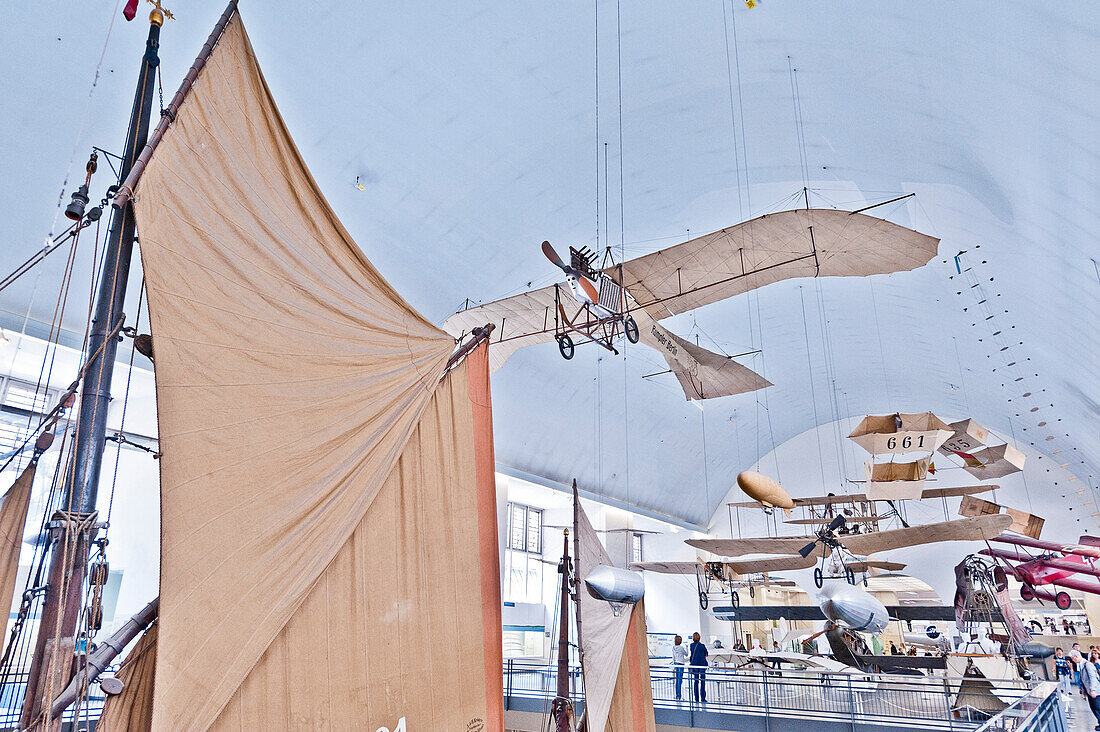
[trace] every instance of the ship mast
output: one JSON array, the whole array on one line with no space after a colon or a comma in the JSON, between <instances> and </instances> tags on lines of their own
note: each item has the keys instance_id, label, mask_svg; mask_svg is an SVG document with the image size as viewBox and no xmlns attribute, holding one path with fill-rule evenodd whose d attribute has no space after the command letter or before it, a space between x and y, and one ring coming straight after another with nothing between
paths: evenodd
<instances>
[{"instance_id":1,"label":"ship mast","mask_svg":"<svg viewBox=\"0 0 1100 732\"><path fill-rule=\"evenodd\" d=\"M97 528L94 519L105 441L110 390L120 328L135 235L136 222L132 204L128 202L113 214L87 350L88 358L81 393L78 420L74 437L73 457L66 474L60 507L49 527L53 554L19 728L31 727L53 700L43 698L62 690L70 679L88 557ZM157 70L160 29L166 17L172 17L154 1L145 53L142 59L119 178L125 179L147 142Z\"/></svg>"},{"instance_id":2,"label":"ship mast","mask_svg":"<svg viewBox=\"0 0 1100 732\"><path fill-rule=\"evenodd\" d=\"M564 532L563 554L559 570L561 575L557 683L556 696L551 705L551 712L556 732L570 732L570 723L573 711L570 695L569 658L569 618L571 565L569 553L569 532L567 528Z\"/></svg>"}]
</instances>

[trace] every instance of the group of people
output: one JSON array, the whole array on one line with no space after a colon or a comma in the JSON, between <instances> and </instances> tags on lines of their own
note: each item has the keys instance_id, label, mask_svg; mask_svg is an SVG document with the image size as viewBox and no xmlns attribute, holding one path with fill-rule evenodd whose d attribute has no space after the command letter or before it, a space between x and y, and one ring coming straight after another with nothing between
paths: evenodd
<instances>
[{"instance_id":1,"label":"group of people","mask_svg":"<svg viewBox=\"0 0 1100 732\"><path fill-rule=\"evenodd\" d=\"M1086 655L1080 648L1080 644L1075 642L1067 656L1061 647L1055 649L1054 665L1057 679L1064 693L1068 694L1070 684L1079 688L1088 701L1091 710L1097 721L1096 730L1100 730L1100 648L1091 645Z\"/></svg>"},{"instance_id":2,"label":"group of people","mask_svg":"<svg viewBox=\"0 0 1100 732\"><path fill-rule=\"evenodd\" d=\"M1062 634L1069 635L1078 635L1078 630L1074 622L1063 617L1061 620L1061 624ZM1055 622L1052 618L1049 617L1045 619L1047 627L1052 635L1058 634L1058 628ZM1089 632L1086 628L1086 634Z\"/></svg>"},{"instance_id":3,"label":"group of people","mask_svg":"<svg viewBox=\"0 0 1100 732\"><path fill-rule=\"evenodd\" d=\"M692 636L692 642L688 647L684 647L682 636L675 635L672 657L675 679L675 700L682 700L681 691L685 668L689 670L691 675L691 690L694 700L699 703L706 703L706 693L705 678L708 665L708 649L702 641L699 633L695 632Z\"/></svg>"}]
</instances>

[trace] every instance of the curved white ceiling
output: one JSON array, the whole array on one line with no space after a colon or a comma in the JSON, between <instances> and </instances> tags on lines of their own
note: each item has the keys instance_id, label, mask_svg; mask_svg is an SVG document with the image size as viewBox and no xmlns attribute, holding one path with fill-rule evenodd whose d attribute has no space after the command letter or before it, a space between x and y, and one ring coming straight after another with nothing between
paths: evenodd
<instances>
[{"instance_id":1,"label":"curved white ceiling","mask_svg":"<svg viewBox=\"0 0 1100 732\"><path fill-rule=\"evenodd\" d=\"M344 5L280 2L243 3L242 13L277 101L320 185L369 257L403 294L439 323L468 297L484 301L555 279L537 243L595 244L596 219L631 256L736 222L769 209L808 184L811 204L856 207L913 191L917 198L876 212L942 239L939 257L922 270L868 280L790 281L677 318L672 329L734 353L763 348L742 360L776 384L765 392L687 405L670 375L640 378L665 367L655 354L631 347L625 361L584 348L567 364L551 344L519 352L495 378L497 457L505 465L565 483L574 476L592 491L693 523L706 523L739 470L813 425L867 412L922 411L967 414L1040 450L1087 483L1100 473L1100 270L1097 131L1100 120L1100 11L1094 3L813 3L767 0L751 12L741 3L630 3L621 5L621 157L615 3L599 2L599 139L595 132L593 4L464 3ZM53 12L25 3L4 6L0 52L5 69L0 135L6 142L0 190L9 208L3 224L5 260L14 263L33 252L48 231L74 143L76 176L91 144L120 147L146 24L116 22L90 103L87 95L115 4L104 0ZM222 8L218 2L186 3L163 31L164 84L171 94ZM35 281L34 275L0 295L0 324L19 328ZM30 315L49 320L61 263L45 267ZM803 167L787 58L797 75L805 144ZM610 195L602 194L604 142ZM87 264L75 280L86 288ZM71 310L66 324L83 329Z\"/></svg>"}]
</instances>

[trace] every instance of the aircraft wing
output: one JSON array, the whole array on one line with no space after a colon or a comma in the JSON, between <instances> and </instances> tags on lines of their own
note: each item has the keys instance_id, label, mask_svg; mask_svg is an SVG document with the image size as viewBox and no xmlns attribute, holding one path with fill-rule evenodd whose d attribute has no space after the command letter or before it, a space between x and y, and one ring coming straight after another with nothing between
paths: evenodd
<instances>
[{"instance_id":1,"label":"aircraft wing","mask_svg":"<svg viewBox=\"0 0 1100 732\"><path fill-rule=\"evenodd\" d=\"M510 356L523 347L553 341L555 330L555 291L553 285L463 310L450 316L443 324L444 331L460 340L474 329L491 322L496 326L490 336L490 368L494 371L500 368ZM720 397L757 390L772 385L767 380L736 361L691 343L667 330L643 309L636 309L632 315L638 324L640 341L660 353L683 388L686 398L690 400ZM566 290L559 296L568 313L573 313L579 308Z\"/></svg>"},{"instance_id":2,"label":"aircraft wing","mask_svg":"<svg viewBox=\"0 0 1100 732\"><path fill-rule=\"evenodd\" d=\"M685 542L692 547L722 556L734 557L749 554L762 554L793 555L809 543L817 538L816 536L775 537L767 537L740 539L689 539Z\"/></svg>"},{"instance_id":3,"label":"aircraft wing","mask_svg":"<svg viewBox=\"0 0 1100 732\"><path fill-rule=\"evenodd\" d=\"M914 269L923 265L937 254L938 239L872 216L829 209L801 209L770 214L622 263L622 280L633 297L657 319L711 304L784 279L825 276L864 276ZM617 278L618 266L606 271Z\"/></svg>"},{"instance_id":4,"label":"aircraft wing","mask_svg":"<svg viewBox=\"0 0 1100 732\"><path fill-rule=\"evenodd\" d=\"M871 569L880 569L886 571L903 571L907 565L903 563L881 560L860 560L856 561L845 562L845 567L851 569L856 573L863 573Z\"/></svg>"},{"instance_id":5,"label":"aircraft wing","mask_svg":"<svg viewBox=\"0 0 1100 732\"><path fill-rule=\"evenodd\" d=\"M992 538L991 541L1004 543L1048 551L1055 551L1067 554L1077 554L1085 557L1100 558L1100 547L1087 545L1083 542L1079 544L1064 544L1039 540L1023 536L1004 535Z\"/></svg>"},{"instance_id":6,"label":"aircraft wing","mask_svg":"<svg viewBox=\"0 0 1100 732\"><path fill-rule=\"evenodd\" d=\"M927 488L923 490L919 500L956 497L981 494L1000 488L998 484L983 484L985 485L962 486L943 488ZM850 505L871 502L865 493L808 497L797 497L793 499L796 507L805 506ZM726 505L735 508L764 508L763 504L756 501L731 502Z\"/></svg>"},{"instance_id":7,"label":"aircraft wing","mask_svg":"<svg viewBox=\"0 0 1100 732\"><path fill-rule=\"evenodd\" d=\"M665 574L695 575L703 567L698 561L670 561L668 562L637 562L630 565L632 569L639 571L650 571Z\"/></svg>"},{"instance_id":8,"label":"aircraft wing","mask_svg":"<svg viewBox=\"0 0 1100 732\"><path fill-rule=\"evenodd\" d=\"M490 369L496 372L513 353L524 347L554 341L555 313L555 286L546 287L459 311L446 319L442 326L443 330L457 339L461 339L475 328L491 322L496 326L489 339L491 346L489 350ZM571 295L564 291L563 296L571 299Z\"/></svg>"},{"instance_id":9,"label":"aircraft wing","mask_svg":"<svg viewBox=\"0 0 1100 732\"><path fill-rule=\"evenodd\" d=\"M812 555L806 558L796 555L795 556L766 559L724 562L726 567L739 575L754 574L799 570L814 566L818 560Z\"/></svg>"},{"instance_id":10,"label":"aircraft wing","mask_svg":"<svg viewBox=\"0 0 1100 732\"><path fill-rule=\"evenodd\" d=\"M1006 514L991 514L973 518L964 518L950 521L857 535L843 535L838 538L842 545L854 554L867 555L894 549L939 542L992 539L997 536L1012 523L1012 518Z\"/></svg>"}]
</instances>

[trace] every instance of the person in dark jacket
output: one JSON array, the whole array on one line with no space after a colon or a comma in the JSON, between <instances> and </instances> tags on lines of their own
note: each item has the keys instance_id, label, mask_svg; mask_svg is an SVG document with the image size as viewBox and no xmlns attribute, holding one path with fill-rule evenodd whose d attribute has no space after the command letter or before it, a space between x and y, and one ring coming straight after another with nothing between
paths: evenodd
<instances>
[{"instance_id":1,"label":"person in dark jacket","mask_svg":"<svg viewBox=\"0 0 1100 732\"><path fill-rule=\"evenodd\" d=\"M705 644L701 642L701 635L697 632L692 635L692 642L689 647L690 665L690 670L692 677L692 685L695 702L706 703L705 677L706 673L708 652Z\"/></svg>"},{"instance_id":2,"label":"person in dark jacket","mask_svg":"<svg viewBox=\"0 0 1100 732\"><path fill-rule=\"evenodd\" d=\"M1062 648L1058 647L1055 652L1054 665L1056 679L1059 683L1059 689L1064 693L1068 693L1068 681L1072 679L1072 672L1069 659L1064 653Z\"/></svg>"}]
</instances>

